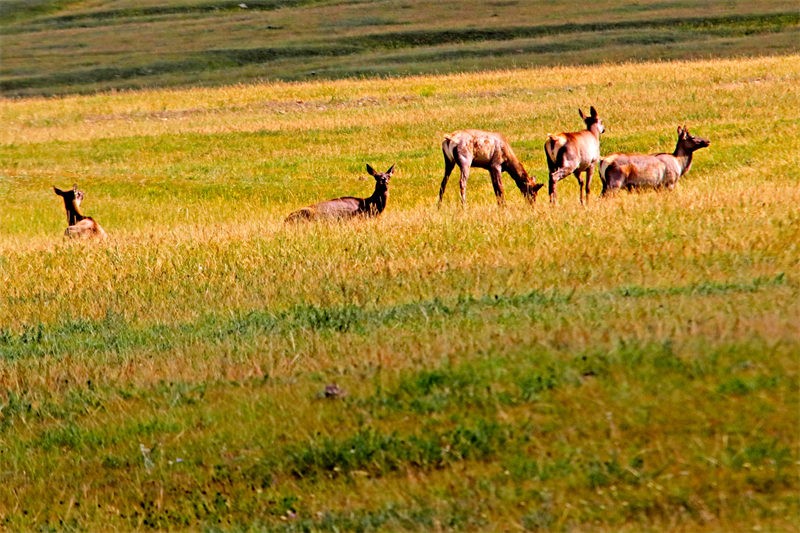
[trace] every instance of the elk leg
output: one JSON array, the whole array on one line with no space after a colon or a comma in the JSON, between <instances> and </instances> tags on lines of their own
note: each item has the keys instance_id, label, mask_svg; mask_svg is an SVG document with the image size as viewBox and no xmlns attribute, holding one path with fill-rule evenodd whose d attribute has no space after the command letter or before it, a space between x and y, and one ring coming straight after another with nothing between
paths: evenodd
<instances>
[{"instance_id":1,"label":"elk leg","mask_svg":"<svg viewBox=\"0 0 800 533\"><path fill-rule=\"evenodd\" d=\"M451 159L445 154L444 156L445 164L444 176L440 188L438 204L441 205L442 200L447 184L450 175L455 166L455 161Z\"/></svg>"},{"instance_id":2,"label":"elk leg","mask_svg":"<svg viewBox=\"0 0 800 533\"><path fill-rule=\"evenodd\" d=\"M550 172L549 187L549 191L551 203L555 204L557 199L556 192L556 183L574 171L574 167L560 167Z\"/></svg>"},{"instance_id":3,"label":"elk leg","mask_svg":"<svg viewBox=\"0 0 800 533\"><path fill-rule=\"evenodd\" d=\"M458 161L460 169L461 174L460 183L460 191L461 197L462 207L465 207L466 203L466 187L472 160L467 158L463 156L460 156Z\"/></svg>"},{"instance_id":4,"label":"elk leg","mask_svg":"<svg viewBox=\"0 0 800 533\"><path fill-rule=\"evenodd\" d=\"M583 172L579 169L576 169L573 173L573 175L577 178L579 185L579 191L580 201L581 205L584 205L583 190L584 183L582 179L581 178L581 172Z\"/></svg>"},{"instance_id":5,"label":"elk leg","mask_svg":"<svg viewBox=\"0 0 800 533\"><path fill-rule=\"evenodd\" d=\"M602 188L600 198L604 198L610 194L609 181L607 177L601 174L601 176Z\"/></svg>"},{"instance_id":6,"label":"elk leg","mask_svg":"<svg viewBox=\"0 0 800 533\"><path fill-rule=\"evenodd\" d=\"M595 171L594 164L587 169L586 174L585 194L586 198L586 204L588 205L589 201L590 189L591 182L593 177L594 169Z\"/></svg>"},{"instance_id":7,"label":"elk leg","mask_svg":"<svg viewBox=\"0 0 800 533\"><path fill-rule=\"evenodd\" d=\"M615 167L611 166L605 170L605 174L601 173L600 176L603 186L601 196L604 197L614 195L618 192L622 185L624 180L619 171Z\"/></svg>"},{"instance_id":8,"label":"elk leg","mask_svg":"<svg viewBox=\"0 0 800 533\"><path fill-rule=\"evenodd\" d=\"M556 170L556 164L550 160L549 156L547 156L548 171L549 177L548 193L549 193L550 202L554 204L556 201L556 188L554 178L554 174Z\"/></svg>"},{"instance_id":9,"label":"elk leg","mask_svg":"<svg viewBox=\"0 0 800 533\"><path fill-rule=\"evenodd\" d=\"M496 167L491 167L490 172L491 180L498 204L501 208L505 206L504 193L504 189L502 184L501 175L501 169Z\"/></svg>"},{"instance_id":10,"label":"elk leg","mask_svg":"<svg viewBox=\"0 0 800 533\"><path fill-rule=\"evenodd\" d=\"M614 176L609 176L607 172L605 183L604 181L602 196L609 196L616 195L623 186L623 180Z\"/></svg>"}]
</instances>

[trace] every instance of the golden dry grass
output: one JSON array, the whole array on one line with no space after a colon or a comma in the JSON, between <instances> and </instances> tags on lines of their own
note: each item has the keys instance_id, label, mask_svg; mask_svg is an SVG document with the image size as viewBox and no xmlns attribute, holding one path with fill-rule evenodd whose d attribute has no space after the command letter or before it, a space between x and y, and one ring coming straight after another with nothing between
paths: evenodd
<instances>
[{"instance_id":1,"label":"golden dry grass","mask_svg":"<svg viewBox=\"0 0 800 533\"><path fill-rule=\"evenodd\" d=\"M9 464L2 472L0 519L8 529L61 528L284 530L641 530L729 531L755 527L789 532L797 515L800 196L799 56L772 58L551 68L401 79L254 85L209 89L167 90L0 102L0 187L5 205L0 219L0 447ZM547 132L578 128L577 106L596 106L608 127L601 151L671 151L678 123L711 140L673 193L625 194L579 207L575 182L565 182L558 207L548 206L545 194L531 211L507 178L508 209L496 208L485 171L470 175L467 210L459 208L453 181L441 211L434 206L441 174L440 137L452 128L475 127L503 131L530 172L544 180L543 140ZM282 217L299 206L343 194L369 195L372 183L358 179L366 162L378 168L398 164L386 213L376 220L285 227ZM84 207L112 236L104 243L63 241L63 206L47 187L74 183L88 192ZM318 401L318 391L335 381L350 393L342 400ZM145 461L138 444L154 449Z\"/></svg>"}]
</instances>

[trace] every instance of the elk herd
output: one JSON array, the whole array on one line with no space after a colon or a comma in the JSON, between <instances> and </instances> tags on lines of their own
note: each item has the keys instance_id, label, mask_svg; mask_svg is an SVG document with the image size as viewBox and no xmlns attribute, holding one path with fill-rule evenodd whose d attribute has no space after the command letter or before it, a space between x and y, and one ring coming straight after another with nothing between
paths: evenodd
<instances>
[{"instance_id":1,"label":"elk herd","mask_svg":"<svg viewBox=\"0 0 800 533\"><path fill-rule=\"evenodd\" d=\"M548 134L544 147L549 173L548 189L550 202L555 204L557 197L556 187L559 181L572 174L578 179L580 201L582 205L589 202L592 177L597 166L602 184L602 198L623 188L630 190L647 188L672 190L679 180L691 167L693 152L710 144L710 140L692 135L686 126L677 128L678 138L674 153L638 154L613 153L601 158L600 149L600 136L606 130L593 105L588 116L578 109L586 128L580 131ZM466 206L466 187L471 167L488 170L498 205L505 205L502 173L507 173L512 178L526 200L532 205L544 184L538 183L526 170L505 138L499 133L473 129L465 129L446 134L442 143L445 169L437 200L440 206L451 173L457 165L460 173L459 187L462 206ZM342 197L307 206L293 212L284 221L288 223L310 220L337 220L358 217L372 217L380 215L386 208L389 182L394 172L394 164L384 173L376 172L369 164L366 169L376 182L373 194L366 198ZM84 216L79 208L85 194L75 187L66 191L53 187L56 194L62 197L67 215L68 226L64 234L69 237L90 238L106 238L106 233L93 218Z\"/></svg>"}]
</instances>

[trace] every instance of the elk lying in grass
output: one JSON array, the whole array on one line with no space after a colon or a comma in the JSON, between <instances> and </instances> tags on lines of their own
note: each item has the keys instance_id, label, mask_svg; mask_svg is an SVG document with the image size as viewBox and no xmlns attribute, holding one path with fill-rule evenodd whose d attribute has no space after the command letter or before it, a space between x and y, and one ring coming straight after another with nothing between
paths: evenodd
<instances>
[{"instance_id":1,"label":"elk lying in grass","mask_svg":"<svg viewBox=\"0 0 800 533\"><path fill-rule=\"evenodd\" d=\"M586 203L589 198L591 182L595 167L600 157L600 136L605 130L602 120L598 116L593 105L587 118L579 107L579 115L586 125L586 130L576 132L553 134L548 134L548 138L545 144L545 149L549 171L549 193L551 204L557 201L556 186L559 181L571 173L577 178L579 185L580 202L584 205L584 183L580 176L583 171L586 175L585 190Z\"/></svg>"},{"instance_id":2,"label":"elk lying in grass","mask_svg":"<svg viewBox=\"0 0 800 533\"><path fill-rule=\"evenodd\" d=\"M394 164L384 173L378 173L367 163L366 168L369 174L374 177L376 184L373 194L369 198L343 197L322 202L303 208L292 213L286 218L284 222L295 222L305 220L330 220L350 218L358 216L372 217L381 214L386 206L388 195L388 185L394 170Z\"/></svg>"},{"instance_id":3,"label":"elk lying in grass","mask_svg":"<svg viewBox=\"0 0 800 533\"><path fill-rule=\"evenodd\" d=\"M636 188L666 188L672 191L680 177L684 175L691 167L693 152L710 145L710 141L704 138L693 136L685 126L677 128L678 138L676 148L672 154L662 153L648 155L613 153L601 159L599 170L603 185L602 196L618 191L622 186L630 190Z\"/></svg>"},{"instance_id":4,"label":"elk lying in grass","mask_svg":"<svg viewBox=\"0 0 800 533\"><path fill-rule=\"evenodd\" d=\"M55 193L60 196L63 200L67 216L68 226L65 231L66 237L79 238L92 238L94 237L103 239L107 237L106 233L93 218L85 216L81 213L79 208L84 196L84 192L77 189L77 185L74 185L72 190L62 190L56 187L53 187Z\"/></svg>"},{"instance_id":5,"label":"elk lying in grass","mask_svg":"<svg viewBox=\"0 0 800 533\"><path fill-rule=\"evenodd\" d=\"M490 172L493 188L499 205L505 205L504 192L500 174L505 171L512 177L525 198L533 205L538 191L544 185L536 183L534 178L528 174L506 140L498 133L470 129L468 130L458 130L446 135L442 144L445 166L444 174L439 193L439 204L440 206L449 176L456 164L459 166L461 175L460 182L460 190L462 206L466 204L466 186L470 167L484 168Z\"/></svg>"}]
</instances>

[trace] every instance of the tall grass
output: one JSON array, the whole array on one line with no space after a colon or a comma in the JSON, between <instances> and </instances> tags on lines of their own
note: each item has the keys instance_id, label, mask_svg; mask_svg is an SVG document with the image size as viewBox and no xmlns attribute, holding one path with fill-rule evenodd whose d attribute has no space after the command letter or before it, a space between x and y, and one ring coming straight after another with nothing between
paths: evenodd
<instances>
[{"instance_id":1,"label":"tall grass","mask_svg":"<svg viewBox=\"0 0 800 533\"><path fill-rule=\"evenodd\" d=\"M771 58L569 67L379 80L250 85L0 101L0 189L4 205L0 218L0 521L8 529L196 529L304 531L451 530L791 530L798 517L798 358L800 351L800 215L798 56ZM450 189L440 210L434 206L441 175L440 135L458 127L502 130L537 180L544 180L543 140L547 132L579 128L578 106L595 105L607 126L601 151L671 151L679 123L712 141L671 193L624 194L580 207L575 182L567 181L558 207L549 206L544 195L532 210L511 186L506 210L496 206L486 173L476 169L470 176L466 211ZM363 165L397 165L386 212L378 219L285 226L282 217L299 206L343 194L368 195ZM49 187L75 183L87 192L83 206L111 235L106 243L63 241L64 209ZM326 398L325 384L337 383L346 394Z\"/></svg>"}]
</instances>

